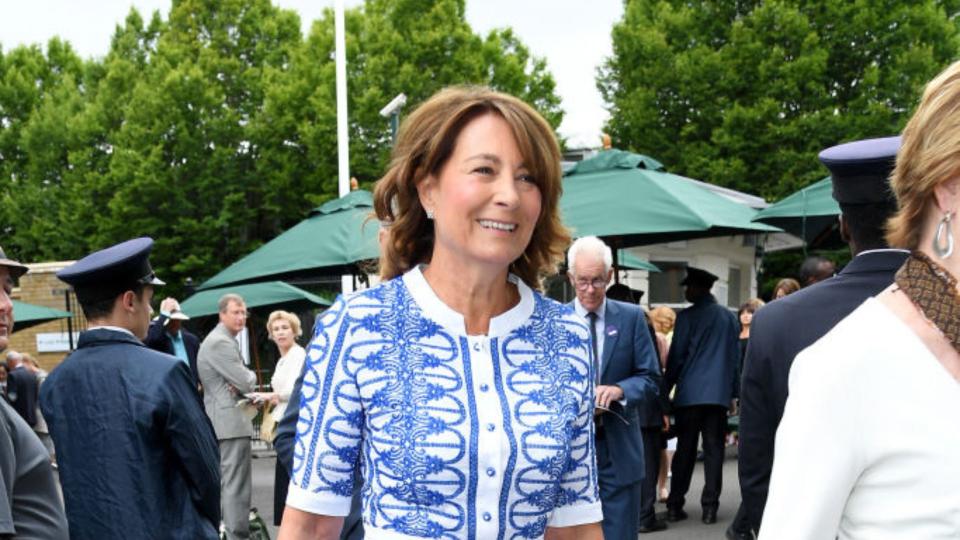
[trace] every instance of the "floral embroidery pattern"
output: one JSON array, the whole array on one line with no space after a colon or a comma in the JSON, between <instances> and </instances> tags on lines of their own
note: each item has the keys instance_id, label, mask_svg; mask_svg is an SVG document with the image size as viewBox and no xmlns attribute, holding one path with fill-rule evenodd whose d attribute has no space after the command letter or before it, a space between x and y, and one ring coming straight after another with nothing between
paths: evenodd
<instances>
[{"instance_id":1,"label":"floral embroidery pattern","mask_svg":"<svg viewBox=\"0 0 960 540\"><path fill-rule=\"evenodd\" d=\"M478 519L489 521L491 508L499 511L498 538L541 538L553 510L568 505L597 503L598 499L590 418L592 398L588 331L570 308L536 295L533 316L506 336L490 339L494 388L478 397L472 373L491 366L478 366L465 337L454 335L423 313L400 278L339 301L319 319L308 352L292 477L294 484L326 500L350 499L354 468L360 466L364 481L362 493L364 525L412 537L433 538L475 538ZM477 459L480 430L495 434L505 452L497 470L481 467ZM479 425L480 409L499 407L503 429ZM500 490L477 490L479 478L498 478Z\"/></svg>"}]
</instances>

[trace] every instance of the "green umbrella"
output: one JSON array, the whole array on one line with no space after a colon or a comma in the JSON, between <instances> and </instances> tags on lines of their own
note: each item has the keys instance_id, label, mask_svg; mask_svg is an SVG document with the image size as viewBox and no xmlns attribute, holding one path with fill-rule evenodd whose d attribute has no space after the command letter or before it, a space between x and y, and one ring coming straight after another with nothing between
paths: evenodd
<instances>
[{"instance_id":1,"label":"green umbrella","mask_svg":"<svg viewBox=\"0 0 960 540\"><path fill-rule=\"evenodd\" d=\"M50 321L71 317L71 312L13 300L14 320L14 332L19 331L40 324Z\"/></svg>"},{"instance_id":2,"label":"green umbrella","mask_svg":"<svg viewBox=\"0 0 960 540\"><path fill-rule=\"evenodd\" d=\"M650 272L660 272L661 270L655 265L636 256L629 252L621 250L618 257L618 264L620 269L631 269L644 270Z\"/></svg>"},{"instance_id":3,"label":"green umbrella","mask_svg":"<svg viewBox=\"0 0 960 540\"><path fill-rule=\"evenodd\" d=\"M611 149L582 162L565 173L563 194L560 205L564 221L577 237L592 235L604 237L620 247L654 244L686 239L754 233L781 232L778 228L751 221L756 211L752 208L719 195L687 178L648 168L643 156Z\"/></svg>"},{"instance_id":4,"label":"green umbrella","mask_svg":"<svg viewBox=\"0 0 960 540\"><path fill-rule=\"evenodd\" d=\"M306 219L231 265L202 284L198 289L203 290L235 283L262 281L269 279L287 279L321 273L329 275L353 272L356 262L379 257L377 220L367 221L372 211L372 195L369 191L357 190L314 209Z\"/></svg>"},{"instance_id":5,"label":"green umbrella","mask_svg":"<svg viewBox=\"0 0 960 540\"><path fill-rule=\"evenodd\" d=\"M239 294L244 300L248 308L267 307L296 310L305 307L321 306L326 307L332 304L329 300L288 284L281 281L266 282L232 286L200 291L191 296L181 304L181 310L190 317L202 317L218 313L218 302L221 296L227 293Z\"/></svg>"},{"instance_id":6,"label":"green umbrella","mask_svg":"<svg viewBox=\"0 0 960 540\"><path fill-rule=\"evenodd\" d=\"M779 227L790 233L803 239L809 243L828 234L837 224L840 208L832 194L831 176L821 180L796 192L756 214L752 220Z\"/></svg>"}]
</instances>

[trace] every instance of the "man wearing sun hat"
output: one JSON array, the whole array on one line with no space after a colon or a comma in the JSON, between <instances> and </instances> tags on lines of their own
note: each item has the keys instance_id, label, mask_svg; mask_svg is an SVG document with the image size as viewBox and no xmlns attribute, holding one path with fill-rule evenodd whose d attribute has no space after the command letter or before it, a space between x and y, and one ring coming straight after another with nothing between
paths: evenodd
<instances>
[{"instance_id":1,"label":"man wearing sun hat","mask_svg":"<svg viewBox=\"0 0 960 540\"><path fill-rule=\"evenodd\" d=\"M178 301L171 297L167 297L160 303L160 315L151 322L144 342L149 348L175 356L187 365L190 369L195 386L199 386L199 377L197 365L197 357L200 345L199 338L184 327L182 323L191 318L182 312Z\"/></svg>"},{"instance_id":2,"label":"man wearing sun hat","mask_svg":"<svg viewBox=\"0 0 960 540\"><path fill-rule=\"evenodd\" d=\"M66 516L59 498L58 490L46 448L26 422L4 399L0 399L0 537L66 539L68 535ZM26 266L7 257L0 247L0 353L7 348L14 321L13 307L10 297L15 280L28 271Z\"/></svg>"},{"instance_id":3,"label":"man wearing sun hat","mask_svg":"<svg viewBox=\"0 0 960 540\"><path fill-rule=\"evenodd\" d=\"M90 326L79 337L76 349L49 375L41 389L41 408L57 450L60 476L72 540L166 536L216 540L220 518L219 497L219 455L213 429L204 411L187 366L175 357L148 349L140 340L147 336L154 285L162 285L148 262L153 239L137 238L93 253L56 274L73 288Z\"/></svg>"}]
</instances>

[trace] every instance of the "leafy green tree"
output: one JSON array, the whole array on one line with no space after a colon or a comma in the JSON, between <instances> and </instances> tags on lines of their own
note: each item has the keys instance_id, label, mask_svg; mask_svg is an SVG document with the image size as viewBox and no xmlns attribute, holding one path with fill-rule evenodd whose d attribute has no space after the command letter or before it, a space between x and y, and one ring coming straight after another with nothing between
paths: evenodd
<instances>
[{"instance_id":1,"label":"leafy green tree","mask_svg":"<svg viewBox=\"0 0 960 540\"><path fill-rule=\"evenodd\" d=\"M0 220L4 242L15 253L46 259L71 248L70 238L58 225L61 214L69 212L71 201L64 196L63 187L73 168L69 155L75 144L76 114L84 108L84 93L92 79L92 65L81 60L67 43L55 38L48 43L45 55L38 46L19 47L0 57L0 179Z\"/></svg>"},{"instance_id":2,"label":"leafy green tree","mask_svg":"<svg viewBox=\"0 0 960 540\"><path fill-rule=\"evenodd\" d=\"M367 187L380 176L387 166L392 140L389 121L378 114L380 109L402 91L408 99L405 111L410 111L441 88L455 84L484 84L520 97L539 109L555 128L563 120L555 85L543 59L532 56L510 29L495 30L482 38L473 32L466 20L463 0L369 0L362 6L345 13L351 174ZM262 124L258 127L273 145L263 172L298 181L308 203L317 204L337 195L337 159L334 14L328 9L320 20L315 21L303 49L293 58L290 71L276 74L277 79L268 92ZM278 189L271 194L275 197L293 191ZM301 175L290 175L290 169L303 171ZM270 134L281 129L284 138Z\"/></svg>"},{"instance_id":3,"label":"leafy green tree","mask_svg":"<svg viewBox=\"0 0 960 540\"><path fill-rule=\"evenodd\" d=\"M907 3L885 0L731 1L627 0L622 20L613 27L613 53L599 73L598 84L612 114L607 126L616 145L655 156L673 171L770 198L780 198L828 174L816 159L817 152L830 145L862 137L883 136L901 131L925 83L957 56L959 31L951 16L957 12L958 2L929 0Z\"/></svg>"},{"instance_id":4,"label":"leafy green tree","mask_svg":"<svg viewBox=\"0 0 960 540\"><path fill-rule=\"evenodd\" d=\"M327 11L304 40L296 13L274 7L269 0L175 0L166 22L156 13L147 21L134 9L116 29L108 55L101 60L81 61L63 41L51 40L45 56L39 47L22 47L0 56L0 177L12 181L0 186L4 245L28 260L73 258L96 248L141 234L157 239L152 262L172 285L190 275L200 282L302 219L310 208L337 195L337 155L333 12ZM446 85L470 83L487 84L528 100L556 127L563 117L545 61L534 57L508 28L477 36L465 21L463 0L372 0L347 14L351 171L367 187L385 170L392 142L389 124L377 111L400 91L408 95L407 111ZM32 221L17 220L20 215L39 216Z\"/></svg>"}]
</instances>

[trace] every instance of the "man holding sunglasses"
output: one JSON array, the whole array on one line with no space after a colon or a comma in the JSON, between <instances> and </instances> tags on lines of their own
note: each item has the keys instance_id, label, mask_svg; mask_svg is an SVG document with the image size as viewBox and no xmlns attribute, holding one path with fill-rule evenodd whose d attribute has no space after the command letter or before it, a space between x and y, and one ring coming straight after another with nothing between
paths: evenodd
<instances>
[{"instance_id":1,"label":"man holding sunglasses","mask_svg":"<svg viewBox=\"0 0 960 540\"><path fill-rule=\"evenodd\" d=\"M649 474L654 486L656 481L656 467L645 473L645 458L655 462L659 456L659 446L653 451L645 450L641 430L650 409L659 420L658 391L660 380L659 364L645 318L639 306L607 299L606 290L612 276L612 251L597 237L583 237L574 242L568 251L569 279L576 291L573 307L586 321L590 330L595 382L595 435L599 489L604 518L602 524L605 540L636 540L640 520L642 481ZM666 526L655 520L652 510L653 493L651 493L650 516L640 529L661 530Z\"/></svg>"}]
</instances>

